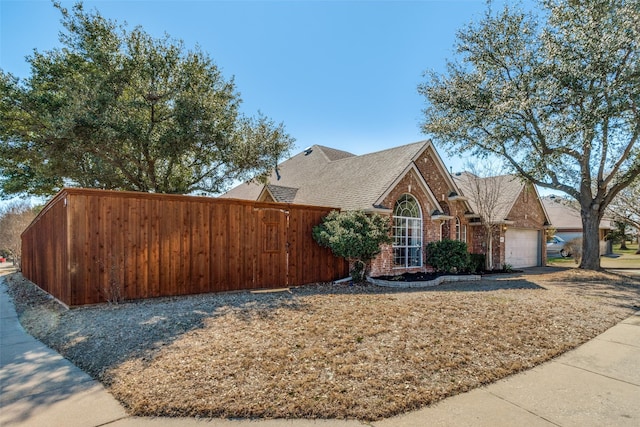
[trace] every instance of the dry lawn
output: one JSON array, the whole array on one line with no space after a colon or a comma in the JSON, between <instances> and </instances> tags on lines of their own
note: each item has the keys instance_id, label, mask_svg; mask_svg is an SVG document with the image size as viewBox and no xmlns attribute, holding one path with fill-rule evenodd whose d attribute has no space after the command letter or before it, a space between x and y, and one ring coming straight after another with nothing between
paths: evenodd
<instances>
[{"instance_id":1,"label":"dry lawn","mask_svg":"<svg viewBox=\"0 0 640 427\"><path fill-rule=\"evenodd\" d=\"M425 290L398 290L376 287L323 284L296 288L284 293L208 295L89 307L65 311L38 293L19 274L8 277L24 327L105 384L132 414L161 416L316 418L352 418L374 420L415 409L529 368L585 342L640 309L640 282L608 274L548 268L524 275L494 276L475 282L451 284Z\"/></svg>"}]
</instances>

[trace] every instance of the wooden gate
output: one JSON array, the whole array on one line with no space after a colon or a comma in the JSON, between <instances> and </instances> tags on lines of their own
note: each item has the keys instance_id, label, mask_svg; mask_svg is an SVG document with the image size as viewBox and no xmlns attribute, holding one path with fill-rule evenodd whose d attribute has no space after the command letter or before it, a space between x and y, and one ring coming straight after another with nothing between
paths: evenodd
<instances>
[{"instance_id":1,"label":"wooden gate","mask_svg":"<svg viewBox=\"0 0 640 427\"><path fill-rule=\"evenodd\" d=\"M254 277L254 283L258 286L264 286L275 283L280 283L287 287L290 283L289 278L289 211L284 209L259 207L254 209L256 213L256 221L259 225L259 229L258 239L260 243L261 250L257 252L257 268L253 269L257 277Z\"/></svg>"}]
</instances>

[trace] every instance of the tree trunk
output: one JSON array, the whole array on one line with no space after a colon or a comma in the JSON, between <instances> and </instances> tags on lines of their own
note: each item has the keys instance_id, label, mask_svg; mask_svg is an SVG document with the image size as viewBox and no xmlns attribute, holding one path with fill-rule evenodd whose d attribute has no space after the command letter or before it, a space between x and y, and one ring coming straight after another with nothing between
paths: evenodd
<instances>
[{"instance_id":1,"label":"tree trunk","mask_svg":"<svg viewBox=\"0 0 640 427\"><path fill-rule=\"evenodd\" d=\"M485 231L487 242L487 250L485 254L485 267L487 271L493 271L493 231L491 226L485 227Z\"/></svg>"},{"instance_id":2,"label":"tree trunk","mask_svg":"<svg viewBox=\"0 0 640 427\"><path fill-rule=\"evenodd\" d=\"M600 219L596 210L588 209L582 209L583 238L582 247L582 259L579 268L589 270L601 270L600 261L599 234Z\"/></svg>"},{"instance_id":3,"label":"tree trunk","mask_svg":"<svg viewBox=\"0 0 640 427\"><path fill-rule=\"evenodd\" d=\"M636 240L638 244L638 249L635 254L640 254L640 230L637 235L637 239Z\"/></svg>"}]
</instances>

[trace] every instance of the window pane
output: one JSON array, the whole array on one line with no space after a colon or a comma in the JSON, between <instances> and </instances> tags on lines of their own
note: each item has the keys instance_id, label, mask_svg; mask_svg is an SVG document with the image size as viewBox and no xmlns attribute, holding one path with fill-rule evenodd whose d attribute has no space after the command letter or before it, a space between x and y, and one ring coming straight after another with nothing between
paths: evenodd
<instances>
[{"instance_id":1,"label":"window pane","mask_svg":"<svg viewBox=\"0 0 640 427\"><path fill-rule=\"evenodd\" d=\"M394 264L397 266L404 266L406 265L406 261L405 250L404 248L395 248L394 251Z\"/></svg>"},{"instance_id":2,"label":"window pane","mask_svg":"<svg viewBox=\"0 0 640 427\"><path fill-rule=\"evenodd\" d=\"M411 266L420 266L421 264L421 258L420 254L421 252L419 247L415 248L410 248L409 250L409 254L408 265Z\"/></svg>"}]
</instances>

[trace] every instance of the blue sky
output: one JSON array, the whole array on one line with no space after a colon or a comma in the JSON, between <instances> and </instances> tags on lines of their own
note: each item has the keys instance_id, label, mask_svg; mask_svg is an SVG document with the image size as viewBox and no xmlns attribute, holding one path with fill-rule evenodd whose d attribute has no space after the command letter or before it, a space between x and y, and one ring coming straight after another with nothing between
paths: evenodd
<instances>
[{"instance_id":1,"label":"blue sky","mask_svg":"<svg viewBox=\"0 0 640 427\"><path fill-rule=\"evenodd\" d=\"M166 33L174 38L183 40L187 49L198 45L211 56L227 78L233 77L242 96L244 112L252 116L259 110L276 121L284 123L288 131L296 140L297 152L310 145L320 144L360 154L376 151L425 139L419 128L424 100L416 91L425 70L444 71L446 59L452 56L456 32L471 21L481 19L486 9L486 0L356 1L317 1L115 0L85 1L85 10L97 9L104 16L125 24L130 28L140 25L153 36L159 37ZM36 49L41 52L59 46L60 14L48 0L0 0L0 68L20 77L28 76L29 68L25 58ZM445 149L439 149L446 164L459 171L464 165L464 160L447 156ZM74 2L62 1L63 6L71 7Z\"/></svg>"}]
</instances>

